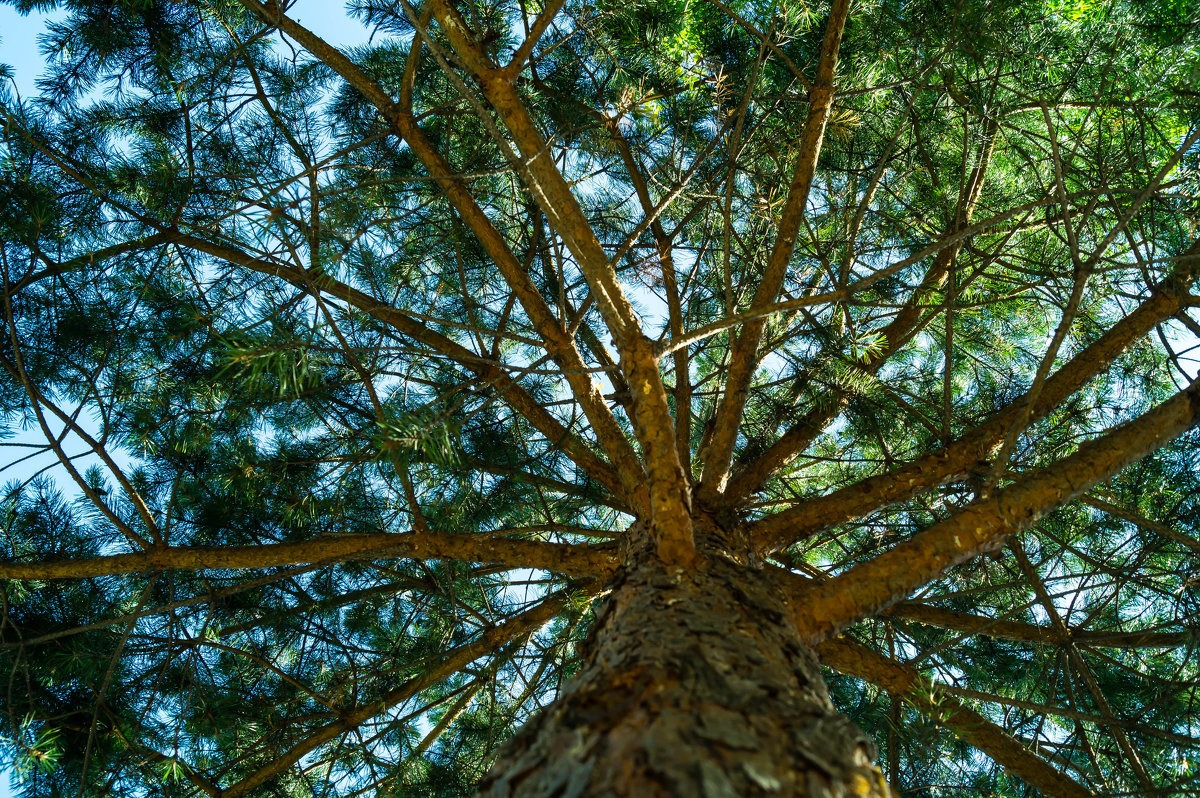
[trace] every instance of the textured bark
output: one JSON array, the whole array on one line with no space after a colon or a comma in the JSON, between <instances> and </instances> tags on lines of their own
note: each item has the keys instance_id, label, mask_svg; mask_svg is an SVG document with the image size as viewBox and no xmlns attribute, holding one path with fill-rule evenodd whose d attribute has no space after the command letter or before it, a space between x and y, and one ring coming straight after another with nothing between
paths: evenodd
<instances>
[{"instance_id":1,"label":"textured bark","mask_svg":"<svg viewBox=\"0 0 1200 798\"><path fill-rule=\"evenodd\" d=\"M705 558L704 567L691 571L667 568L647 551L621 572L611 593L597 606L597 619L580 674L545 712L529 723L506 748L480 794L491 796L797 796L886 796L892 794L873 763L873 744L831 705L813 651L802 644L770 575L720 554Z\"/></svg>"}]
</instances>

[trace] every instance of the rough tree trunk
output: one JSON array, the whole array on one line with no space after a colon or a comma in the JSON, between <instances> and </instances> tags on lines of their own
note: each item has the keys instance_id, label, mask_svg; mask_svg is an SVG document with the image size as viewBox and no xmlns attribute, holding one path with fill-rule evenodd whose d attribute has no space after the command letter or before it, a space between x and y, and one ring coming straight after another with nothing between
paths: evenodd
<instances>
[{"instance_id":1,"label":"rough tree trunk","mask_svg":"<svg viewBox=\"0 0 1200 798\"><path fill-rule=\"evenodd\" d=\"M486 796L688 796L732 798L743 796L891 796L879 770L872 765L874 745L847 719L833 709L812 651L801 643L780 595L767 574L725 551L705 557L706 566L693 571L663 568L644 546L615 580L612 591L597 607L597 621L579 675L565 687L560 698L523 728L504 750L480 792Z\"/></svg>"}]
</instances>

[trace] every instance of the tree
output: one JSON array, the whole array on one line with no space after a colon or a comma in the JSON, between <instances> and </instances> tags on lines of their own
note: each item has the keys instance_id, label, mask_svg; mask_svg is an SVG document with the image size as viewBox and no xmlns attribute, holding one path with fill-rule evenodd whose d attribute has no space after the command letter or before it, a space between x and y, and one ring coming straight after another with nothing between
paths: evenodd
<instances>
[{"instance_id":1,"label":"tree","mask_svg":"<svg viewBox=\"0 0 1200 798\"><path fill-rule=\"evenodd\" d=\"M12 0L19 10L58 8L42 43L51 60L34 100L4 89L0 182L4 321L0 389L9 434L0 625L6 753L29 795L460 795L847 795L1181 795L1196 792L1200 518L1195 347L1200 12L1189 0L758 3L750 0L479 2L353 0L364 41L339 50L277 0Z\"/></svg>"}]
</instances>

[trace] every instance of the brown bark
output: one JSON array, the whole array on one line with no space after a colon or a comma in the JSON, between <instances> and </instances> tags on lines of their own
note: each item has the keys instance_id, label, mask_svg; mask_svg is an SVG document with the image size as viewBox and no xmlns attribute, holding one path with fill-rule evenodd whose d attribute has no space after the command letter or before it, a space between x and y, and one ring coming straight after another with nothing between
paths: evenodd
<instances>
[{"instance_id":1,"label":"brown bark","mask_svg":"<svg viewBox=\"0 0 1200 798\"><path fill-rule=\"evenodd\" d=\"M580 675L566 687L560 698L511 740L481 791L486 796L756 796L887 796L892 794L873 763L873 746L863 734L832 707L812 650L802 644L771 575L720 555L708 556L702 568L688 571L666 567L648 552L621 572L611 593L601 602ZM698 544L705 539L698 524Z\"/></svg>"},{"instance_id":2,"label":"brown bark","mask_svg":"<svg viewBox=\"0 0 1200 798\"><path fill-rule=\"evenodd\" d=\"M82 578L164 570L239 569L275 567L299 563L404 557L492 562L518 567L534 567L574 576L605 576L613 570L612 550L596 547L582 547L536 541L494 538L465 534L460 535L412 532L407 534L376 534L329 536L298 542L236 546L158 547L139 552L68 560L0 563L0 579L28 580Z\"/></svg>"}]
</instances>

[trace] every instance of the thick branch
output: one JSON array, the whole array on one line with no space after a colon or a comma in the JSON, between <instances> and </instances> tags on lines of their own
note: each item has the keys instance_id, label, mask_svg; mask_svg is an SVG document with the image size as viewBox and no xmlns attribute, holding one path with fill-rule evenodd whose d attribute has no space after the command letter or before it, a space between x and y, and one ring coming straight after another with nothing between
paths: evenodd
<instances>
[{"instance_id":1,"label":"thick branch","mask_svg":"<svg viewBox=\"0 0 1200 798\"><path fill-rule=\"evenodd\" d=\"M696 559L690 519L690 491L675 444L674 426L652 341L647 337L592 227L554 161L549 148L516 89L513 75L507 70L496 68L457 12L439 0L432 0L433 11L455 52L474 76L484 95L509 132L520 154L517 170L537 202L576 259L621 354L621 366L631 390L632 415L636 434L643 450L649 477L650 511L659 554L667 563L690 564Z\"/></svg>"},{"instance_id":2,"label":"thick branch","mask_svg":"<svg viewBox=\"0 0 1200 798\"><path fill-rule=\"evenodd\" d=\"M843 637L827 639L816 648L822 662L837 671L873 684L906 701L990 757L1006 770L1047 795L1057 798L1087 798L1092 792L1052 766L1022 745L1001 728L925 679L913 668L877 653L856 642Z\"/></svg>"},{"instance_id":3,"label":"thick branch","mask_svg":"<svg viewBox=\"0 0 1200 798\"><path fill-rule=\"evenodd\" d=\"M410 532L405 534L377 534L332 536L297 542L237 546L159 547L141 552L56 561L0 563L0 579L27 580L86 578L168 570L239 569L267 568L306 563L385 558L404 558L450 560L495 563L513 567L542 569L573 576L605 576L615 568L612 550L525 540L500 539L492 536L458 535Z\"/></svg>"},{"instance_id":4,"label":"thick branch","mask_svg":"<svg viewBox=\"0 0 1200 798\"><path fill-rule=\"evenodd\" d=\"M750 524L749 532L765 552L777 550L833 526L966 474L983 462L1000 442L1019 410L1013 404L947 446L891 471L875 476ZM1200 244L1199 240L1178 260L1172 276L1135 310L1082 350L1046 381L1035 404L1030 407L1030 420L1041 419L1109 366L1116 358L1155 326L1180 311L1185 305L1188 287L1200 267Z\"/></svg>"},{"instance_id":5,"label":"thick branch","mask_svg":"<svg viewBox=\"0 0 1200 798\"><path fill-rule=\"evenodd\" d=\"M856 620L875 614L919 587L933 581L951 567L1002 545L1008 536L1028 528L1049 511L1069 501L1187 431L1200 417L1200 389L1192 387L1126 424L1080 447L1079 451L1048 468L1035 471L989 499L973 505L891 549L809 590L796 605L796 624L803 634L815 641L826 639Z\"/></svg>"},{"instance_id":6,"label":"thick branch","mask_svg":"<svg viewBox=\"0 0 1200 798\"><path fill-rule=\"evenodd\" d=\"M602 448L616 466L627 495L636 496L640 486L640 465L568 331L552 312L523 267L456 171L424 134L411 111L393 102L384 90L339 51L286 15L274 13L256 0L240 0L248 7L296 41L333 69L368 99L403 139L434 178L465 224L470 228L511 288L545 343L547 350L561 366L566 380L588 419Z\"/></svg>"},{"instance_id":7,"label":"thick branch","mask_svg":"<svg viewBox=\"0 0 1200 798\"><path fill-rule=\"evenodd\" d=\"M782 286L803 220L834 96L834 80L841 38L849 11L849 0L834 0L827 25L815 81L809 93L810 108L801 137L798 158L772 250L751 304L751 310L774 304ZM733 343L723 395L714 417L713 430L701 479L701 495L710 497L723 491L729 474L733 451L749 389L749 384L757 365L756 353L768 318L756 317L745 323Z\"/></svg>"}]
</instances>

